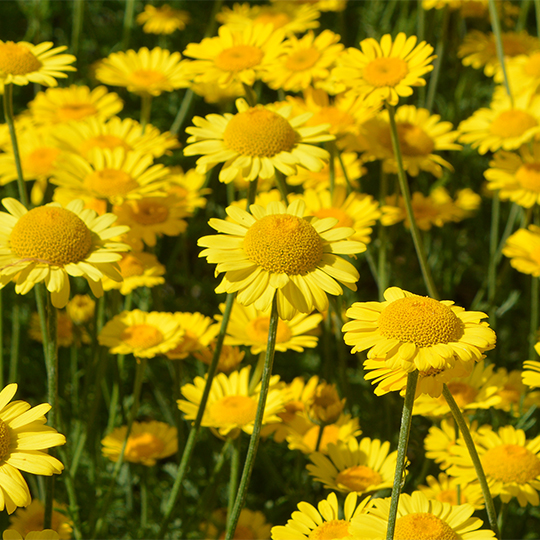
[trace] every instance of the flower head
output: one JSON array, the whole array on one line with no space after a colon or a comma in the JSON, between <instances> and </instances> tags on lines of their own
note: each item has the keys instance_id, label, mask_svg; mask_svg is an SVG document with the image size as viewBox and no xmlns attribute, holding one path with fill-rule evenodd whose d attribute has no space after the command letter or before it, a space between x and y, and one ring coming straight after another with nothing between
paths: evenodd
<instances>
[{"instance_id":1,"label":"flower head","mask_svg":"<svg viewBox=\"0 0 540 540\"><path fill-rule=\"evenodd\" d=\"M33 499L29 506L17 509L10 517L10 526L8 531L15 531L27 538L29 533L39 531L43 531L45 507L43 503L38 499ZM64 513L68 508L64 505L54 501L51 523L51 527L54 532L58 533L60 540L70 540L72 537L72 522ZM51 538L47 536L47 540Z\"/></svg>"},{"instance_id":2,"label":"flower head","mask_svg":"<svg viewBox=\"0 0 540 540\"><path fill-rule=\"evenodd\" d=\"M532 224L526 229L519 229L508 238L502 251L505 256L510 258L510 262L511 266L520 272L532 275L536 277L540 276L540 227Z\"/></svg>"},{"instance_id":3,"label":"flower head","mask_svg":"<svg viewBox=\"0 0 540 540\"><path fill-rule=\"evenodd\" d=\"M138 24L143 25L143 32L152 34L165 35L171 34L177 30L183 30L189 20L189 14L182 10L178 10L173 8L167 4L158 7L148 4L144 6L144 11L137 16L136 20Z\"/></svg>"},{"instance_id":4,"label":"flower head","mask_svg":"<svg viewBox=\"0 0 540 540\"><path fill-rule=\"evenodd\" d=\"M185 359L190 355L201 351L207 348L217 335L219 328L210 317L206 317L200 313L180 312L173 314L184 331L184 334L177 346L166 353L167 358L172 360Z\"/></svg>"}]
</instances>

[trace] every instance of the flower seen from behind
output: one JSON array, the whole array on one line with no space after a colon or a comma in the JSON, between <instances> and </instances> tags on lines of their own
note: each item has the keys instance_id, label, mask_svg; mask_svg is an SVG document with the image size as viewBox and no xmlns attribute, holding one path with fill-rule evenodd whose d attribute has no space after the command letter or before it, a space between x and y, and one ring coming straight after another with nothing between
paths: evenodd
<instances>
[{"instance_id":1,"label":"flower seen from behind","mask_svg":"<svg viewBox=\"0 0 540 540\"><path fill-rule=\"evenodd\" d=\"M174 9L167 4L158 7L148 4L144 6L144 11L137 16L136 20L138 24L143 25L143 32L152 34L165 35L171 34L177 30L183 30L189 20L189 15L186 11Z\"/></svg>"}]
</instances>

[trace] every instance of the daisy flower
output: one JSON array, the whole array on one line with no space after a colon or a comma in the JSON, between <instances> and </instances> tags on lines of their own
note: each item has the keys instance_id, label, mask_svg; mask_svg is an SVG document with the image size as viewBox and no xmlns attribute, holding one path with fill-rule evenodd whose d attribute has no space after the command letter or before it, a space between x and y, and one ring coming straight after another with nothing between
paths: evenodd
<instances>
[{"instance_id":1,"label":"daisy flower","mask_svg":"<svg viewBox=\"0 0 540 540\"><path fill-rule=\"evenodd\" d=\"M321 427L336 423L342 415L346 400L340 398L336 385L327 383L325 381L321 381L314 390L305 403L305 415L310 421L315 423Z\"/></svg>"},{"instance_id":2,"label":"daisy flower","mask_svg":"<svg viewBox=\"0 0 540 540\"><path fill-rule=\"evenodd\" d=\"M177 200L181 201L189 215L206 206L206 196L210 194L212 190L206 187L206 175L198 174L195 169L190 169L184 172L181 167L174 166L169 169L170 173L167 178L168 184L166 192Z\"/></svg>"},{"instance_id":3,"label":"daisy flower","mask_svg":"<svg viewBox=\"0 0 540 540\"><path fill-rule=\"evenodd\" d=\"M17 43L10 41L0 41L0 79L3 84L12 84L23 86L31 82L41 84L52 87L57 85L56 78L67 78L66 71L76 71L76 67L69 65L76 60L75 56L68 54L58 54L68 48L63 46L52 49L53 42L44 42L37 45L22 41Z\"/></svg>"},{"instance_id":4,"label":"daisy flower","mask_svg":"<svg viewBox=\"0 0 540 540\"><path fill-rule=\"evenodd\" d=\"M188 312L176 312L174 315L184 332L184 334L177 346L165 354L171 360L184 359L197 352L209 347L211 343L219 332L219 328L210 317L207 317L200 313L196 312L192 313Z\"/></svg>"},{"instance_id":5,"label":"daisy flower","mask_svg":"<svg viewBox=\"0 0 540 540\"><path fill-rule=\"evenodd\" d=\"M396 105L401 97L407 97L413 94L412 87L425 86L425 81L422 77L433 69L431 63L434 59L432 46L424 42L417 44L417 36L408 37L401 31L393 41L390 34L384 35L379 42L373 38L368 38L360 42L360 50L353 48L348 48L338 61L338 66L334 69L332 74L333 78L351 88L361 96L365 96L376 105L385 103Z\"/></svg>"},{"instance_id":6,"label":"daisy flower","mask_svg":"<svg viewBox=\"0 0 540 540\"><path fill-rule=\"evenodd\" d=\"M236 105L239 112L234 115L226 112L223 116L210 114L206 118L194 117L193 121L196 127L187 127L186 132L193 136L187 139L188 144L184 149L184 156L204 155L197 160L197 173L204 174L218 164L224 162L219 175L220 181L228 183L241 175L248 182L260 177L264 179L273 177L276 169L287 176L295 173L299 164L310 170L320 171L330 154L313 144L331 140L335 138L327 132L327 124L311 127L304 126L312 115L306 114L290 118L292 109L290 105L284 104L249 107L244 99L237 99Z\"/></svg>"},{"instance_id":7,"label":"daisy flower","mask_svg":"<svg viewBox=\"0 0 540 540\"><path fill-rule=\"evenodd\" d=\"M519 229L508 238L502 251L505 256L510 258L510 265L521 273L529 274L535 277L540 277L540 227L532 224L526 229Z\"/></svg>"},{"instance_id":8,"label":"daisy flower","mask_svg":"<svg viewBox=\"0 0 540 540\"><path fill-rule=\"evenodd\" d=\"M444 473L439 473L438 479L431 475L426 476L427 485L418 485L418 490L424 494L428 499L432 499L453 505L470 504L477 510L484 508L484 501L482 491L479 484L460 484L456 478L453 478Z\"/></svg>"},{"instance_id":9,"label":"daisy flower","mask_svg":"<svg viewBox=\"0 0 540 540\"><path fill-rule=\"evenodd\" d=\"M158 96L163 92L171 92L176 89L189 87L190 82L184 66L180 61L181 57L179 52L172 53L168 50L157 47L151 50L143 47L137 51L131 49L125 52L112 53L98 64L95 74L96 79L108 85L126 87L128 91L143 96Z\"/></svg>"},{"instance_id":10,"label":"daisy flower","mask_svg":"<svg viewBox=\"0 0 540 540\"><path fill-rule=\"evenodd\" d=\"M45 402L32 408L26 401L11 401L17 390L17 384L9 384L0 393L0 509L12 514L17 507L27 507L31 501L30 492L21 471L32 474L49 476L53 474L60 474L64 467L61 462L47 453L47 449L65 444L66 440L65 436L59 433L53 428L45 425L46 420L45 415L52 407Z\"/></svg>"},{"instance_id":11,"label":"daisy flower","mask_svg":"<svg viewBox=\"0 0 540 540\"><path fill-rule=\"evenodd\" d=\"M529 360L524 362L523 367L523 375L522 373L523 383L531 387L540 388L540 362L536 361ZM535 344L535 349L539 355L540 353L540 344Z\"/></svg>"},{"instance_id":12,"label":"daisy flower","mask_svg":"<svg viewBox=\"0 0 540 540\"><path fill-rule=\"evenodd\" d=\"M467 504L456 506L436 500L428 499L421 491L416 491L411 494L402 494L399 499L395 529L395 538L466 540L485 540L496 538L493 531L486 529L479 529L484 525L481 519L471 517L475 510L474 506ZM373 540L384 540L386 536L390 506L390 498L373 500L373 506L367 512L356 516L352 519L351 531L355 537L366 538Z\"/></svg>"},{"instance_id":13,"label":"daisy flower","mask_svg":"<svg viewBox=\"0 0 540 540\"><path fill-rule=\"evenodd\" d=\"M238 369L245 356L245 352L238 347L226 345L223 345L216 370L228 374ZM208 347L198 350L192 351L193 357L207 365L211 365L216 345L216 340L213 340ZM216 335L217 333L219 329L216 329Z\"/></svg>"},{"instance_id":14,"label":"daisy flower","mask_svg":"<svg viewBox=\"0 0 540 540\"><path fill-rule=\"evenodd\" d=\"M109 354L132 354L137 358L152 358L158 355L163 354L175 348L183 336L184 331L173 314L162 312L145 312L137 309L130 311L124 311L105 324L98 336L99 344L109 348Z\"/></svg>"},{"instance_id":15,"label":"daisy flower","mask_svg":"<svg viewBox=\"0 0 540 540\"><path fill-rule=\"evenodd\" d=\"M308 473L317 481L323 483L325 488L342 492L355 492L360 495L392 487L394 472L396 464L397 450L389 454L390 442L381 443L378 439L363 438L359 441L355 438L351 438L347 444L340 441L336 444L329 444L326 449L326 455L319 452L313 453L309 457L313 464L307 464Z\"/></svg>"},{"instance_id":16,"label":"daisy flower","mask_svg":"<svg viewBox=\"0 0 540 540\"><path fill-rule=\"evenodd\" d=\"M43 531L44 519L44 504L38 499L33 499L29 506L17 509L10 517L10 525L8 531L12 530L17 532L24 536L33 531ZM72 521L66 516L67 510L67 506L53 501L53 509L51 523L52 530L56 532L61 540L70 540L72 537ZM55 510L58 508L61 512Z\"/></svg>"},{"instance_id":17,"label":"daisy flower","mask_svg":"<svg viewBox=\"0 0 540 540\"><path fill-rule=\"evenodd\" d=\"M78 294L73 296L66 306L66 310L70 318L75 325L80 325L89 322L94 316L96 302L87 295Z\"/></svg>"},{"instance_id":18,"label":"daisy flower","mask_svg":"<svg viewBox=\"0 0 540 540\"><path fill-rule=\"evenodd\" d=\"M152 466L156 464L157 460L169 457L177 452L178 446L177 428L162 422L156 421L140 422L134 421L129 435L124 453L124 460L133 463L140 463L146 466ZM103 456L116 463L120 456L127 431L127 425L115 429L101 441Z\"/></svg>"},{"instance_id":19,"label":"daisy flower","mask_svg":"<svg viewBox=\"0 0 540 540\"><path fill-rule=\"evenodd\" d=\"M354 538L351 528L351 521L356 517L364 513L371 505L369 497L359 502L356 492L349 493L346 500L341 514L336 494L332 492L323 500L318 503L317 508L306 502L297 503L298 511L293 512L286 525L273 527L271 531L271 540L303 540L320 538L343 539Z\"/></svg>"},{"instance_id":20,"label":"daisy flower","mask_svg":"<svg viewBox=\"0 0 540 540\"><path fill-rule=\"evenodd\" d=\"M146 4L142 13L138 14L136 20L139 25L143 25L143 31L146 33L162 35L167 35L171 34L177 30L183 30L190 18L188 13L182 10L178 10L173 8L167 4L158 7L148 4Z\"/></svg>"},{"instance_id":21,"label":"daisy flower","mask_svg":"<svg viewBox=\"0 0 540 540\"><path fill-rule=\"evenodd\" d=\"M538 492L540 485L540 435L528 441L524 431L509 425L501 427L497 432L490 429L482 430L476 439L475 443L491 494L495 496L499 495L502 502L508 503L515 496L518 500L519 504L522 508L528 504L537 507L540 503ZM461 438L453 448L450 460L452 465L447 471L449 475L454 477L463 483L477 482L477 476L471 459L464 443Z\"/></svg>"},{"instance_id":22,"label":"daisy flower","mask_svg":"<svg viewBox=\"0 0 540 540\"><path fill-rule=\"evenodd\" d=\"M505 66L512 92L517 95L522 93L531 92L537 92L540 82L540 51L533 51L528 54L520 55L507 59ZM497 84L504 84L504 78L502 68L498 66L494 79Z\"/></svg>"},{"instance_id":23,"label":"daisy flower","mask_svg":"<svg viewBox=\"0 0 540 540\"><path fill-rule=\"evenodd\" d=\"M235 302L232 309L225 339L225 344L251 347L251 354L257 354L266 351L267 345L270 320L270 312L259 311L253 305L245 306ZM289 321L278 320L275 350L283 352L287 350L292 350L303 353L304 348L313 348L317 346L318 338L315 334L318 327L323 318L320 314L306 315L308 314L299 313ZM223 312L225 304L221 304L219 309Z\"/></svg>"},{"instance_id":24,"label":"daisy flower","mask_svg":"<svg viewBox=\"0 0 540 540\"><path fill-rule=\"evenodd\" d=\"M27 294L35 284L43 281L50 292L52 304L58 308L64 308L68 302L70 294L70 282L68 276L85 277L94 295L98 297L103 295L102 280L104 276L119 282L121 278L116 262L122 258L120 253L129 249L129 245L110 240L126 232L129 228L122 226L111 226L116 220L116 216L109 214L98 216L94 210L85 209L82 200L73 200L65 208L56 202L28 210L15 199L8 198L1 201L9 213L0 213L0 289L13 280L17 294Z\"/></svg>"},{"instance_id":25,"label":"daisy flower","mask_svg":"<svg viewBox=\"0 0 540 540\"><path fill-rule=\"evenodd\" d=\"M240 539L248 538L265 540L270 538L271 525L267 523L265 515L259 511L253 511L243 507L240 514L233 538ZM200 528L204 538L219 538L224 535L226 529L227 519L227 509L223 508L212 511L211 521L201 523Z\"/></svg>"},{"instance_id":26,"label":"daisy flower","mask_svg":"<svg viewBox=\"0 0 540 540\"><path fill-rule=\"evenodd\" d=\"M354 291L359 275L355 267L336 254L353 254L365 251L365 245L359 242L346 240L355 232L350 228L333 228L336 222L334 218L319 219L313 218L304 218L305 204L302 200L296 200L287 207L281 202L271 203L265 208L254 204L250 208L252 214L230 205L226 210L232 222L212 218L208 224L223 234L199 238L198 244L206 248L199 256L208 258L209 264L217 263L216 273L226 272L224 277L216 292L238 292L237 301L246 306L252 304L261 311L268 311L276 294L279 317L290 321L298 312L309 313L315 309L325 311L328 306L327 294L340 295L343 291L339 283Z\"/></svg>"},{"instance_id":27,"label":"daisy flower","mask_svg":"<svg viewBox=\"0 0 540 540\"><path fill-rule=\"evenodd\" d=\"M495 347L496 335L482 319L488 317L482 312L467 312L463 308L455 306L453 301L441 301L416 295L392 286L384 292L385 302L358 302L353 304L346 314L351 320L343 326L345 344L353 346L352 353L369 349L368 358L385 358L392 367L400 367L409 372L414 370L425 371L432 369L441 370L472 361L479 361L485 352Z\"/></svg>"}]
</instances>

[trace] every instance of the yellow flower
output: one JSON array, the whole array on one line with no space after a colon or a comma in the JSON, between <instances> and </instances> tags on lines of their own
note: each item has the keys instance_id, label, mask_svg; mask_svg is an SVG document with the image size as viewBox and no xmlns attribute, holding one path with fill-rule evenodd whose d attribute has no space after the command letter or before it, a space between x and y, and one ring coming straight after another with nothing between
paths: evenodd
<instances>
[{"instance_id":1,"label":"yellow flower","mask_svg":"<svg viewBox=\"0 0 540 540\"><path fill-rule=\"evenodd\" d=\"M333 424L337 422L341 416L345 405L345 398L341 399L339 395L335 384L331 384L321 381L314 390L312 394L308 397L305 403L305 414L309 421L321 426L325 426Z\"/></svg>"},{"instance_id":2,"label":"yellow flower","mask_svg":"<svg viewBox=\"0 0 540 540\"><path fill-rule=\"evenodd\" d=\"M145 312L137 309L130 311L123 311L105 324L98 336L99 344L109 348L110 354L132 354L137 358L152 358L159 354L163 354L175 348L185 333L178 321L173 314L164 312Z\"/></svg>"},{"instance_id":3,"label":"yellow flower","mask_svg":"<svg viewBox=\"0 0 540 540\"><path fill-rule=\"evenodd\" d=\"M523 369L524 369L522 377L523 377L523 383L531 387L535 387L540 388L540 362L536 361L529 360L524 362ZM539 355L540 345L538 342L535 346L535 349Z\"/></svg>"},{"instance_id":4,"label":"yellow flower","mask_svg":"<svg viewBox=\"0 0 540 540\"><path fill-rule=\"evenodd\" d=\"M167 4L157 7L148 4L144 6L144 11L137 16L136 20L138 24L143 25L143 30L145 33L165 35L171 34L177 30L183 30L190 18L188 13L184 11L175 9L171 7Z\"/></svg>"},{"instance_id":5,"label":"yellow flower","mask_svg":"<svg viewBox=\"0 0 540 540\"><path fill-rule=\"evenodd\" d=\"M162 422L157 421L139 422L135 421L132 426L124 453L124 460L133 463L140 463L146 466L154 466L158 459L163 459L176 453L178 448L177 428ZM101 441L103 456L116 463L119 459L127 432L127 425L115 429Z\"/></svg>"},{"instance_id":6,"label":"yellow flower","mask_svg":"<svg viewBox=\"0 0 540 540\"><path fill-rule=\"evenodd\" d=\"M81 346L81 341L86 344L92 343L90 337L83 329L82 331L74 329L73 321L65 311L59 311L57 321L57 342L59 347L69 347L75 343L77 346ZM30 338L42 343L43 343L40 321L38 313L32 313L30 321L30 327L28 333Z\"/></svg>"},{"instance_id":7,"label":"yellow flower","mask_svg":"<svg viewBox=\"0 0 540 540\"><path fill-rule=\"evenodd\" d=\"M484 501L481 487L477 484L460 484L458 479L450 477L444 473L439 473L438 479L431 475L427 475L426 479L428 486L422 485L418 485L418 490L424 494L429 499L433 499L444 503L448 503L453 505L470 504L477 510L484 508Z\"/></svg>"},{"instance_id":8,"label":"yellow flower","mask_svg":"<svg viewBox=\"0 0 540 540\"><path fill-rule=\"evenodd\" d=\"M230 372L238 369L245 356L245 352L240 350L240 348L235 346L223 345L216 370L219 372L230 373ZM200 350L193 351L193 356L198 360L208 365L211 364L215 350L216 344L216 340L213 340L208 347Z\"/></svg>"},{"instance_id":9,"label":"yellow flower","mask_svg":"<svg viewBox=\"0 0 540 540\"><path fill-rule=\"evenodd\" d=\"M259 511L253 511L246 508L242 508L235 531L233 536L233 540L253 539L265 540L270 538L271 525L266 522L265 515ZM204 538L224 538L224 534L227 522L227 508L213 510L211 517L211 521L201 523L200 528Z\"/></svg>"},{"instance_id":10,"label":"yellow flower","mask_svg":"<svg viewBox=\"0 0 540 540\"><path fill-rule=\"evenodd\" d=\"M211 193L211 189L205 187L206 183L206 175L198 174L195 169L191 169L185 172L179 167L170 167L170 173L167 178L168 184L167 193L172 196L184 205L187 213L191 215L198 209L206 207L206 200L205 196Z\"/></svg>"},{"instance_id":11,"label":"yellow flower","mask_svg":"<svg viewBox=\"0 0 540 540\"><path fill-rule=\"evenodd\" d=\"M506 59L505 66L512 92L516 95L528 92L536 93L540 84L540 51L532 51L527 54L520 55ZM501 66L499 64L494 79L497 84L504 84L504 78Z\"/></svg>"},{"instance_id":12,"label":"yellow flower","mask_svg":"<svg viewBox=\"0 0 540 540\"><path fill-rule=\"evenodd\" d=\"M261 311L269 310L276 294L279 317L290 321L298 312L309 313L315 309L325 311L328 305L327 294L339 295L344 292L338 282L355 291L359 275L355 267L336 254L357 254L366 250L363 243L346 240L355 230L345 227L334 229L335 219L304 218L305 203L297 199L287 207L281 202L269 203L266 208L256 205L250 207L253 215L233 206L225 209L234 222L212 219L208 223L218 231L226 234L202 237L197 244L206 248L199 256L208 258L209 264L217 263L216 273L225 272L224 277L216 292L238 292L237 301L246 306L252 304Z\"/></svg>"},{"instance_id":13,"label":"yellow flower","mask_svg":"<svg viewBox=\"0 0 540 540\"><path fill-rule=\"evenodd\" d=\"M194 116L193 121L196 127L187 127L186 132L193 136L188 138L188 145L184 149L184 156L203 154L197 161L197 173L204 174L218 164L224 162L219 175L220 181L228 183L241 176L247 181L251 181L259 177L263 179L274 177L275 168L287 176L295 173L298 165L314 171L320 171L329 156L328 152L313 144L334 139L334 137L327 132L327 124L311 127L304 126L310 115L302 115L289 119L292 107L286 104L249 107L245 100L239 99L235 102L239 112L234 115L227 113L223 116L212 114L204 118Z\"/></svg>"},{"instance_id":14,"label":"yellow flower","mask_svg":"<svg viewBox=\"0 0 540 540\"><path fill-rule=\"evenodd\" d=\"M177 346L166 353L167 358L172 360L183 359L210 346L211 343L217 335L219 328L210 317L207 317L197 312L193 313L187 312L177 312L174 315L184 332L184 334Z\"/></svg>"},{"instance_id":15,"label":"yellow flower","mask_svg":"<svg viewBox=\"0 0 540 540\"><path fill-rule=\"evenodd\" d=\"M45 415L52 407L45 402L32 408L26 401L15 401L10 403L17 390L17 384L9 384L0 393L0 510L6 509L10 515L19 506L29 506L31 499L27 484L20 471L32 474L45 475L60 474L64 467L60 461L47 454L46 449L65 444L66 440L65 436L59 433L53 428L45 425L46 420Z\"/></svg>"},{"instance_id":16,"label":"yellow flower","mask_svg":"<svg viewBox=\"0 0 540 540\"><path fill-rule=\"evenodd\" d=\"M15 199L6 198L1 201L9 213L0 213L0 222L2 229L0 235L0 289L12 280L16 283L15 290L18 294L27 294L36 283L44 281L47 288L51 293L51 301L55 307L62 308L68 303L70 292L69 276L85 277L94 295L99 297L103 294L102 281L104 276L117 281L122 280L116 262L121 259L120 253L129 249L128 245L110 240L127 231L127 227L119 226L111 226L117 218L111 214L99 216L92 210L84 209L82 200L73 200L64 208L57 202L35 208L29 211Z\"/></svg>"},{"instance_id":17,"label":"yellow flower","mask_svg":"<svg viewBox=\"0 0 540 540\"><path fill-rule=\"evenodd\" d=\"M508 238L502 251L505 256L510 258L510 265L521 273L530 274L536 277L540 277L540 227L531 224L527 229L519 229Z\"/></svg>"},{"instance_id":18,"label":"yellow flower","mask_svg":"<svg viewBox=\"0 0 540 540\"><path fill-rule=\"evenodd\" d=\"M96 70L95 76L99 81L108 85L126 87L128 91L144 96L158 96L163 92L171 92L176 89L189 87L190 82L185 69L185 65L180 62L181 56L179 52L172 53L168 50L157 47L151 50L143 47L137 51L131 49L125 52L112 53L106 58L100 62Z\"/></svg>"},{"instance_id":19,"label":"yellow flower","mask_svg":"<svg viewBox=\"0 0 540 540\"><path fill-rule=\"evenodd\" d=\"M74 324L79 325L87 323L94 317L95 307L96 302L87 295L82 295L74 295L72 299L67 303L66 310L70 318Z\"/></svg>"},{"instance_id":20,"label":"yellow flower","mask_svg":"<svg viewBox=\"0 0 540 540\"><path fill-rule=\"evenodd\" d=\"M17 43L10 41L0 41L0 79L3 84L12 84L23 86L31 82L51 86L57 86L56 78L67 78L66 71L77 71L74 67L69 65L76 60L75 56L68 54L58 54L68 48L63 46L52 49L53 42L44 42L37 45L22 41Z\"/></svg>"},{"instance_id":21,"label":"yellow flower","mask_svg":"<svg viewBox=\"0 0 540 540\"><path fill-rule=\"evenodd\" d=\"M417 43L417 36L407 37L404 33L400 32L393 41L390 34L383 35L379 44L374 38L369 38L360 42L361 51L353 48L348 48L338 61L338 66L333 71L333 78L351 88L360 95L367 98L376 105L386 103L396 105L401 97L407 97L413 94L412 87L425 86L425 81L422 77L433 69L431 63L434 58L433 54L433 47L425 42Z\"/></svg>"}]
</instances>

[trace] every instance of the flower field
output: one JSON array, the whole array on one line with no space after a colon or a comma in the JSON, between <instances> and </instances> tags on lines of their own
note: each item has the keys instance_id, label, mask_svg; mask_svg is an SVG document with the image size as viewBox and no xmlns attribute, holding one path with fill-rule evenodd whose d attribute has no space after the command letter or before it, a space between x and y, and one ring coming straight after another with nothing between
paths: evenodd
<instances>
[{"instance_id":1,"label":"flower field","mask_svg":"<svg viewBox=\"0 0 540 540\"><path fill-rule=\"evenodd\" d=\"M3 540L135 539L316 540L540 540L540 0L270 0L266 2L97 0L7 0L0 3L0 78L4 117L0 130L0 522Z\"/></svg>"}]
</instances>

